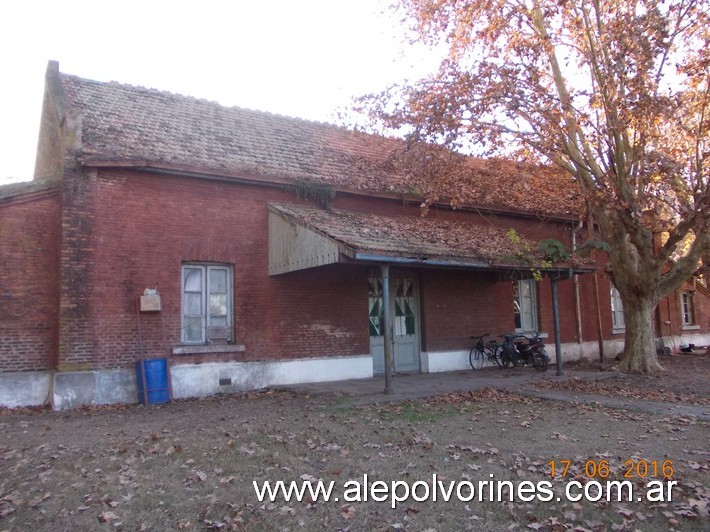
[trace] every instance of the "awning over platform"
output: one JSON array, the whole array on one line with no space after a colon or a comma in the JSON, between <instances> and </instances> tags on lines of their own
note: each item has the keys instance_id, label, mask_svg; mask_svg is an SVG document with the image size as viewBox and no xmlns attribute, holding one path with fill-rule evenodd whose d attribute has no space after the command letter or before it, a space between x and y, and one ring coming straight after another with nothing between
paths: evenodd
<instances>
[{"instance_id":1,"label":"awning over platform","mask_svg":"<svg viewBox=\"0 0 710 532\"><path fill-rule=\"evenodd\" d=\"M386 216L343 210L327 210L308 206L278 203L269 203L269 274L274 275L335 263L404 264L408 266L454 268L523 273L536 271L561 277L577 273L586 273L595 270L593 265L556 264L552 267L542 267L542 257L536 260L522 254L520 250L537 250L537 242L524 241L513 243L506 230L495 226L456 220L430 215L424 217L404 216Z\"/></svg>"}]
</instances>

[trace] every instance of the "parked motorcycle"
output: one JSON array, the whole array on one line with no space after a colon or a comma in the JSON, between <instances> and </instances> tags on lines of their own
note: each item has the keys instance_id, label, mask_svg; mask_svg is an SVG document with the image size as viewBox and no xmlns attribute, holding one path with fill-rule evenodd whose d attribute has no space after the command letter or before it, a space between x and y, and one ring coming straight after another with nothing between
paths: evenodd
<instances>
[{"instance_id":1,"label":"parked motorcycle","mask_svg":"<svg viewBox=\"0 0 710 532\"><path fill-rule=\"evenodd\" d=\"M544 348L544 343L537 334L531 337L514 334L506 334L501 336L504 340L501 349L501 362L504 368L529 365L538 371L543 372L547 370L549 365L549 357Z\"/></svg>"}]
</instances>

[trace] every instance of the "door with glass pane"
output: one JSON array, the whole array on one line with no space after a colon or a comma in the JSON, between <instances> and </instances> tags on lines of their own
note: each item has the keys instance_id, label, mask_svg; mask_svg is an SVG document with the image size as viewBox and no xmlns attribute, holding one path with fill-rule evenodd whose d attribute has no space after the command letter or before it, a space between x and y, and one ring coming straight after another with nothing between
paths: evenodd
<instances>
[{"instance_id":1,"label":"door with glass pane","mask_svg":"<svg viewBox=\"0 0 710 532\"><path fill-rule=\"evenodd\" d=\"M537 318L536 285L534 280L525 280L513 281L513 294L515 331L520 333L533 332L538 331Z\"/></svg>"},{"instance_id":2,"label":"door with glass pane","mask_svg":"<svg viewBox=\"0 0 710 532\"><path fill-rule=\"evenodd\" d=\"M418 314L418 293L416 279L412 277L405 277L393 276L390 280L390 309L393 320L391 327L393 342L393 372L415 372L420 370L420 342ZM382 292L382 282L380 278L369 278L369 324L371 353L373 357L373 369L375 374L381 374L385 372L384 359L384 312Z\"/></svg>"}]
</instances>

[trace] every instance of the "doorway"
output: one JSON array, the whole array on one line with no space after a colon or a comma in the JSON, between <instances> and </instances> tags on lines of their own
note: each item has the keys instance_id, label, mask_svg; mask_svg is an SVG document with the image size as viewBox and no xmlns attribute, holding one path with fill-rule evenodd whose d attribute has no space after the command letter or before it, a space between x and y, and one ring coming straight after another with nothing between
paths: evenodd
<instances>
[{"instance_id":1,"label":"doorway","mask_svg":"<svg viewBox=\"0 0 710 532\"><path fill-rule=\"evenodd\" d=\"M389 282L390 294L390 314L393 318L391 328L393 343L393 372L400 373L420 372L420 351L418 283L416 277L409 275L392 275ZM369 280L369 316L370 350L373 357L373 370L376 375L385 373L384 354L384 311L382 287L382 278L372 276Z\"/></svg>"}]
</instances>

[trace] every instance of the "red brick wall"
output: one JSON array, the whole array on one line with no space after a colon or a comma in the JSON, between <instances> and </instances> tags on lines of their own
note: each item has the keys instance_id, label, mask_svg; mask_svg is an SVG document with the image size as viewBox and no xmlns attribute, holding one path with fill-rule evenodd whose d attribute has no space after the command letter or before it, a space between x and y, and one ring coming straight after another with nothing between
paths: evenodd
<instances>
[{"instance_id":1,"label":"red brick wall","mask_svg":"<svg viewBox=\"0 0 710 532\"><path fill-rule=\"evenodd\" d=\"M90 325L83 339L74 338L78 345L92 345L91 367L102 368L130 365L139 356L135 301L145 288L157 288L161 296L166 340L163 346L160 314L140 314L147 356L163 356L180 342L180 311L181 265L185 262L217 262L234 265L235 342L246 347L244 354L176 356L181 361L256 360L331 355L365 354L369 352L367 321L367 268L341 265L297 272L275 277L268 277L268 230L266 201L297 201L294 195L272 189L184 178L114 172L99 174L93 194L96 199L91 217L95 222L88 245L90 269L87 293Z\"/></svg>"},{"instance_id":2,"label":"red brick wall","mask_svg":"<svg viewBox=\"0 0 710 532\"><path fill-rule=\"evenodd\" d=\"M490 339L500 340L499 335L512 332L514 328L513 309L513 289L511 281L504 281L492 274L452 270L448 271L429 271L421 274L420 278L422 301L422 324L426 335L423 349L431 351L454 349L464 349L471 346L470 336L491 333ZM561 280L558 284L558 300L560 307L560 332L562 342L574 342L576 338L576 324L574 312L574 286L572 280ZM553 343L553 324L551 291L549 278L537 283L538 324L539 331L549 333L548 343ZM591 326L585 331L583 326L583 340L595 340Z\"/></svg>"},{"instance_id":3,"label":"red brick wall","mask_svg":"<svg viewBox=\"0 0 710 532\"><path fill-rule=\"evenodd\" d=\"M220 262L234 265L235 341L246 348L244 354L177 356L185 362L295 358L309 356L362 354L370 352L367 325L367 267L338 265L268 277L267 201L297 202L295 195L274 189L222 182L115 171L84 179L72 209L81 215L71 228L76 237L69 242L77 248L64 253L65 264L81 261L84 267L67 279L67 287L82 279L82 290L65 291L66 309L71 309L80 326L73 329L63 347L75 346L75 350L62 351L63 366L88 363L97 368L128 366L139 356L135 299L146 288L157 288L162 296L163 315L140 315L147 356L162 356L180 342L180 267L185 262ZM498 334L513 329L511 282L500 282L491 274L459 271L419 270L423 343L425 351L468 347L470 334L487 332ZM420 215L419 206L364 198L337 199L336 206L385 214ZM550 237L550 226L544 222L488 216L481 223L495 223L533 238ZM539 297L541 329L552 333L549 282L542 282ZM573 312L564 312L562 320L563 341L574 341L575 328ZM572 305L572 282L560 282L560 305ZM432 216L452 218L477 216L459 211L432 211ZM553 235L562 241L569 240L569 227L553 225ZM87 198L95 198L91 208L86 207ZM167 342L163 346L163 325Z\"/></svg>"},{"instance_id":4,"label":"red brick wall","mask_svg":"<svg viewBox=\"0 0 710 532\"><path fill-rule=\"evenodd\" d=\"M422 302L421 321L425 336L422 348L427 351L463 349L471 346L470 336L491 333L491 339L495 339L497 335L513 329L512 300L512 289L508 283L497 283L493 274L484 274L455 270L448 271L424 271L420 277L420 290Z\"/></svg>"},{"instance_id":5,"label":"red brick wall","mask_svg":"<svg viewBox=\"0 0 710 532\"><path fill-rule=\"evenodd\" d=\"M61 189L62 195L60 272L58 369L63 370L92 369L96 340L92 330L91 311L91 296L94 289L90 274L94 259L94 243L91 237L98 222L94 216L95 204L96 174L92 171L83 171L77 168L65 167Z\"/></svg>"},{"instance_id":6,"label":"red brick wall","mask_svg":"<svg viewBox=\"0 0 710 532\"><path fill-rule=\"evenodd\" d=\"M371 267L336 265L268 277L268 244L267 201L298 202L294 194L271 188L197 179L114 171L83 176L80 184L67 186L67 213L64 218L65 244L61 265L69 270L62 275L62 333L60 367L127 367L139 356L135 302L145 288L157 288L162 297L162 314L140 314L146 356L163 356L180 343L180 301L181 265L186 262L216 262L234 265L235 342L246 347L243 353L179 356L175 359L186 362L257 360L368 353L367 304L367 280ZM511 284L490 273L419 269L418 274L421 298L422 348L429 351L467 348L470 344L469 335L490 332L493 336L513 329ZM552 225L536 219L523 220L489 215L482 220L536 239L552 236L569 245L571 224ZM419 207L399 202L350 197L336 200L336 206L385 214L419 215ZM565 280L558 283L562 342L573 342L576 338L573 281ZM597 332L592 275L580 277L583 341L596 341ZM539 283L538 301L540 330L553 334L549 279ZM599 289L604 335L611 337L608 278L599 274ZM437 211L434 216L457 218L478 215L456 211Z\"/></svg>"},{"instance_id":7,"label":"red brick wall","mask_svg":"<svg viewBox=\"0 0 710 532\"><path fill-rule=\"evenodd\" d=\"M59 214L59 195L56 189L20 195L0 200L0 314L0 371L48 370L55 366L58 294Z\"/></svg>"},{"instance_id":8,"label":"red brick wall","mask_svg":"<svg viewBox=\"0 0 710 532\"><path fill-rule=\"evenodd\" d=\"M710 331L710 298L702 287L694 286L692 282L685 282L680 289L663 299L657 307L656 320L656 330L659 335L670 336L680 336L706 333ZM693 294L694 326L688 327L683 327L680 292L687 291Z\"/></svg>"},{"instance_id":9,"label":"red brick wall","mask_svg":"<svg viewBox=\"0 0 710 532\"><path fill-rule=\"evenodd\" d=\"M0 255L3 261L0 282L0 367L1 371L128 367L140 356L135 305L144 288L158 288L164 310L159 314L140 314L146 356L164 356L180 343L180 305L181 265L185 262L218 262L234 265L235 341L245 347L243 354L175 356L185 362L255 360L369 353L367 318L367 277L378 269L369 266L335 265L268 277L267 201L298 202L293 194L269 188L222 182L126 172L83 172L74 177L70 168L61 188L0 202ZM419 279L422 349L429 351L469 348L471 334L490 333L494 336L513 329L511 283L491 273L451 270L413 269ZM479 219L536 239L553 236L568 244L571 226L488 215ZM336 206L384 214L420 215L418 204L350 197L336 199ZM592 275L580 276L582 329L584 342L598 339ZM574 282L567 280L558 283L562 342L575 341ZM538 283L539 329L552 334L550 281ZM603 337L612 337L608 277L598 274ZM703 332L708 330L708 298L699 292L696 298L696 319ZM673 327L680 330L678 300L677 295L661 303L661 319L669 307ZM452 218L478 216L458 211L431 211L430 216ZM59 206L60 192L64 202L63 214Z\"/></svg>"},{"instance_id":10,"label":"red brick wall","mask_svg":"<svg viewBox=\"0 0 710 532\"><path fill-rule=\"evenodd\" d=\"M696 323L700 328L700 332L706 333L710 332L710 295L708 290L706 287L702 292L696 285L696 289L694 297L694 301L695 319ZM689 283L688 289L693 289L694 287Z\"/></svg>"}]
</instances>

